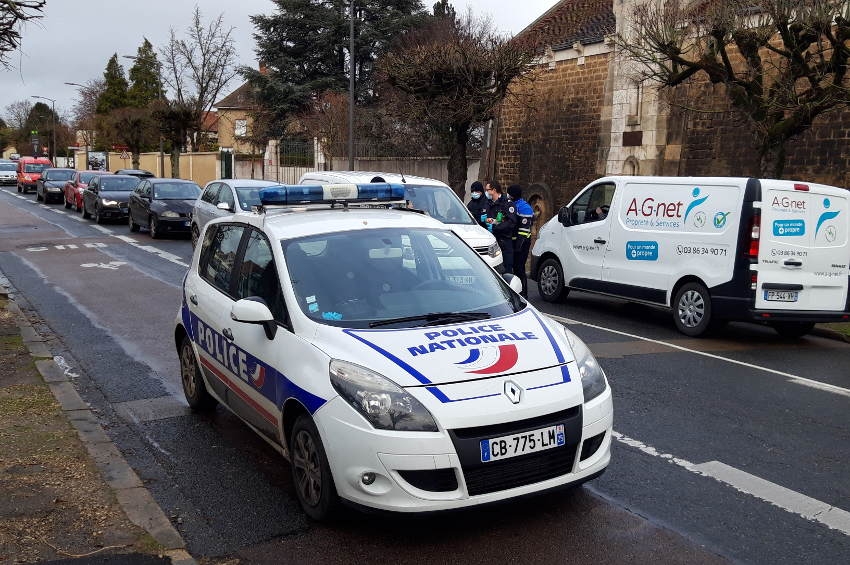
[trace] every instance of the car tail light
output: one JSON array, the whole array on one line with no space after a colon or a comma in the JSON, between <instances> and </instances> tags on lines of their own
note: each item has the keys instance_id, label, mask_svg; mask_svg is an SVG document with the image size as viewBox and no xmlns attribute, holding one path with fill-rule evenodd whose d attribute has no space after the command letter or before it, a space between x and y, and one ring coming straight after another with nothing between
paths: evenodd
<instances>
[{"instance_id":1,"label":"car tail light","mask_svg":"<svg viewBox=\"0 0 850 565\"><path fill-rule=\"evenodd\" d=\"M747 254L750 259L757 259L759 254L760 228L760 213L755 213L750 220L750 236L748 250Z\"/></svg>"}]
</instances>

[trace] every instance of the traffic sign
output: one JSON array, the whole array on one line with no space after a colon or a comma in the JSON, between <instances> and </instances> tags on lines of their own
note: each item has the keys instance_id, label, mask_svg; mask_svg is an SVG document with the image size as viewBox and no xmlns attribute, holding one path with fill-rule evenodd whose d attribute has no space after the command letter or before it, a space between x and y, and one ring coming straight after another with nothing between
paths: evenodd
<instances>
[{"instance_id":1,"label":"traffic sign","mask_svg":"<svg viewBox=\"0 0 850 565\"><path fill-rule=\"evenodd\" d=\"M126 152L128 151L122 151L120 158L124 160L130 159L130 155Z\"/></svg>"}]
</instances>

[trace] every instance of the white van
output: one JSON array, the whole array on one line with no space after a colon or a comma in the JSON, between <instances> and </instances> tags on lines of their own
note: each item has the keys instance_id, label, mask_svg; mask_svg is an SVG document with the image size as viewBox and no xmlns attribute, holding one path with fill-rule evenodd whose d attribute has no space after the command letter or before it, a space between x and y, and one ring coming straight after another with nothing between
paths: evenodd
<instances>
[{"instance_id":1,"label":"white van","mask_svg":"<svg viewBox=\"0 0 850 565\"><path fill-rule=\"evenodd\" d=\"M384 182L404 185L406 189L406 198L411 201L414 207L423 210L445 224L480 255L491 267L496 268L502 264L502 255L494 235L479 225L463 203L449 186L438 180L422 177L393 173L354 171L316 171L304 174L298 183L302 185L338 183L363 184L373 182Z\"/></svg>"},{"instance_id":2,"label":"white van","mask_svg":"<svg viewBox=\"0 0 850 565\"><path fill-rule=\"evenodd\" d=\"M632 300L671 307L677 329L690 336L702 335L710 326L729 320L749 320L771 324L782 336L801 336L819 322L850 320L848 294L850 250L848 243L848 190L800 181L718 177L604 177L590 184L541 229L532 251L532 272L543 300L558 301L572 289L602 293Z\"/></svg>"}]
</instances>

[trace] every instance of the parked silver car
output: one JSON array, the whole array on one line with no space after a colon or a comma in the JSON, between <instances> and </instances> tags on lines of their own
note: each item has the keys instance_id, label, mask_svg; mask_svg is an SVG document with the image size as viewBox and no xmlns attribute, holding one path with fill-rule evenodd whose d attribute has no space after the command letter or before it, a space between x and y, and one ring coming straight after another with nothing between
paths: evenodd
<instances>
[{"instance_id":1,"label":"parked silver car","mask_svg":"<svg viewBox=\"0 0 850 565\"><path fill-rule=\"evenodd\" d=\"M247 179L218 179L208 183L195 203L192 213L191 240L194 247L203 228L209 220L236 213L246 213L251 212L253 206L260 206L259 190L263 188L280 185L274 181Z\"/></svg>"}]
</instances>

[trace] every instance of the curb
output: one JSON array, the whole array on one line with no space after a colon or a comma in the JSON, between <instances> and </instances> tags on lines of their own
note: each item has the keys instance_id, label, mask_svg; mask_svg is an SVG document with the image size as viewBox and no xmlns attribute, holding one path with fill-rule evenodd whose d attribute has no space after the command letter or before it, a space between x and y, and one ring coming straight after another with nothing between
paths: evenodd
<instances>
[{"instance_id":1,"label":"curb","mask_svg":"<svg viewBox=\"0 0 850 565\"><path fill-rule=\"evenodd\" d=\"M105 482L113 491L120 506L130 521L147 532L164 550L163 555L169 558L174 565L197 565L196 561L188 552L183 539L125 459L98 422L89 405L80 397L68 376L55 362L43 339L27 321L16 301L13 287L6 277L0 274L0 296L8 298L7 310L16 317L23 341L34 361L37 369L79 437Z\"/></svg>"},{"instance_id":2,"label":"curb","mask_svg":"<svg viewBox=\"0 0 850 565\"><path fill-rule=\"evenodd\" d=\"M816 327L812 329L810 333L817 336L844 342L850 343L850 336L841 333L827 328L821 328L816 326Z\"/></svg>"}]
</instances>

